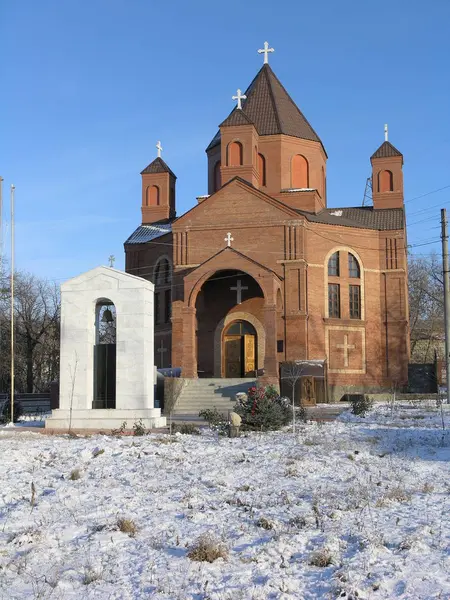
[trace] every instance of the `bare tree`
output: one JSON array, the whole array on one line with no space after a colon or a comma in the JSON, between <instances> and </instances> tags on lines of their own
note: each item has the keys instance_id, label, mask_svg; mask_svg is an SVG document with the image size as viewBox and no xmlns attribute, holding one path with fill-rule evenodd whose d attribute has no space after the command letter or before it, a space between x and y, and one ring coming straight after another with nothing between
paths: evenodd
<instances>
[{"instance_id":1,"label":"bare tree","mask_svg":"<svg viewBox=\"0 0 450 600\"><path fill-rule=\"evenodd\" d=\"M444 331L443 285L442 274L442 265L436 254L432 254L426 257L418 257L412 256L409 261L409 297L410 319L411 353L413 362L429 362L433 360L435 351L440 355L443 344Z\"/></svg>"},{"instance_id":2,"label":"bare tree","mask_svg":"<svg viewBox=\"0 0 450 600\"><path fill-rule=\"evenodd\" d=\"M301 378L303 374L304 368L302 364L294 361L285 363L282 366L281 379L288 382L291 387L292 392L292 398L293 430L294 436L296 432L296 424L295 399L296 387L298 382Z\"/></svg>"},{"instance_id":3,"label":"bare tree","mask_svg":"<svg viewBox=\"0 0 450 600\"><path fill-rule=\"evenodd\" d=\"M15 355L17 391L28 392L42 391L48 388L49 383L58 376L59 362L60 299L58 287L29 273L17 272L15 276L15 328L16 340ZM8 278L4 273L0 280L0 351L2 360L0 362L0 385L7 387L9 380L10 350L9 346L10 330L10 287Z\"/></svg>"}]
</instances>

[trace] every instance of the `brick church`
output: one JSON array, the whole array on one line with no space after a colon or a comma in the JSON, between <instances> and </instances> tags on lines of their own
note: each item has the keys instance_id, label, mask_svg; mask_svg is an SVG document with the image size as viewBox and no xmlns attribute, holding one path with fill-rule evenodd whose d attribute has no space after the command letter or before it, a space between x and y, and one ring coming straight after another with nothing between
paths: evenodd
<instances>
[{"instance_id":1,"label":"brick church","mask_svg":"<svg viewBox=\"0 0 450 600\"><path fill-rule=\"evenodd\" d=\"M327 154L322 141L268 64L268 45L264 45L264 64L243 94L238 90L235 107L220 125L206 150L208 194L197 198L197 204L181 216L176 217L176 176L160 155L142 171L142 223L125 243L126 270L155 282L155 363L160 367L182 367L182 377L237 378L261 376L267 382L278 382L280 364L286 361L303 360L305 377L311 375L308 394L320 400L338 401L345 392L385 390L407 382L409 347L406 229L403 193L403 155L386 139L371 157L373 206L327 207Z\"/></svg>"}]
</instances>

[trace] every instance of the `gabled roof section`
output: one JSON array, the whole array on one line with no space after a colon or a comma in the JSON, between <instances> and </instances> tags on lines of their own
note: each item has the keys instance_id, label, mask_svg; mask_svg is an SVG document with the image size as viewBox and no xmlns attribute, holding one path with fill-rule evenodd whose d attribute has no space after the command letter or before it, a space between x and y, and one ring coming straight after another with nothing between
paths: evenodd
<instances>
[{"instance_id":1,"label":"gabled roof section","mask_svg":"<svg viewBox=\"0 0 450 600\"><path fill-rule=\"evenodd\" d=\"M158 157L153 161L142 171L141 170L141 174L147 174L164 173L166 172L171 174L175 179L177 177L173 172L168 166L162 158Z\"/></svg>"},{"instance_id":2,"label":"gabled roof section","mask_svg":"<svg viewBox=\"0 0 450 600\"><path fill-rule=\"evenodd\" d=\"M242 125L253 124L249 117L240 109L236 109L221 123L220 127L225 126Z\"/></svg>"},{"instance_id":3,"label":"gabled roof section","mask_svg":"<svg viewBox=\"0 0 450 600\"><path fill-rule=\"evenodd\" d=\"M404 208L376 209L372 207L359 207L331 208L325 209L316 214L300 211L298 213L304 215L308 221L316 223L382 231L389 230L402 230L404 226Z\"/></svg>"},{"instance_id":4,"label":"gabled roof section","mask_svg":"<svg viewBox=\"0 0 450 600\"><path fill-rule=\"evenodd\" d=\"M370 158L388 158L396 156L403 156L401 152L394 147L389 141L384 141L383 143Z\"/></svg>"},{"instance_id":5,"label":"gabled roof section","mask_svg":"<svg viewBox=\"0 0 450 600\"><path fill-rule=\"evenodd\" d=\"M208 263L215 261L218 256L224 253L233 253L239 256L247 261L252 263L252 264L256 265L263 270L271 273L277 277L277 279L281 279L273 270L266 266L253 259L239 251L231 247L225 247L196 267L194 271L199 269Z\"/></svg>"},{"instance_id":6,"label":"gabled roof section","mask_svg":"<svg viewBox=\"0 0 450 600\"><path fill-rule=\"evenodd\" d=\"M154 240L160 237L169 234L172 230L172 226L170 222L166 224L162 224L142 225L137 228L125 242L125 245L136 244L141 244L149 242Z\"/></svg>"},{"instance_id":7,"label":"gabled roof section","mask_svg":"<svg viewBox=\"0 0 450 600\"><path fill-rule=\"evenodd\" d=\"M176 223L182 222L185 217L194 211L201 210L205 210L205 208L211 200L218 196L221 192L229 186L235 183L243 185L246 187L264 202L267 202L277 209L294 217L298 217L298 212L286 204L261 191L249 182L238 176L235 176L218 190L206 198L200 203L194 206L176 219Z\"/></svg>"},{"instance_id":8,"label":"gabled roof section","mask_svg":"<svg viewBox=\"0 0 450 600\"><path fill-rule=\"evenodd\" d=\"M320 138L289 95L268 64L264 64L245 92L247 99L243 101L242 110L235 107L228 117L221 125L238 124L228 122L236 112L243 113L256 128L260 136L282 134L322 143ZM216 135L207 149L216 145L221 139Z\"/></svg>"}]
</instances>

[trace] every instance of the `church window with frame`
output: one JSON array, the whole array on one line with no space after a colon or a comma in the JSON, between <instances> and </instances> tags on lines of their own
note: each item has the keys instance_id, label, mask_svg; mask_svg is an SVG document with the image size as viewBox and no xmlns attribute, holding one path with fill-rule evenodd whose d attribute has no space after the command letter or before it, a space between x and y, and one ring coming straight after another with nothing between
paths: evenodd
<instances>
[{"instance_id":1,"label":"church window with frame","mask_svg":"<svg viewBox=\"0 0 450 600\"><path fill-rule=\"evenodd\" d=\"M221 187L221 162L220 160L215 163L214 168L214 175L213 173L214 181L214 192L217 192Z\"/></svg>"},{"instance_id":2,"label":"church window with frame","mask_svg":"<svg viewBox=\"0 0 450 600\"><path fill-rule=\"evenodd\" d=\"M389 192L393 191L393 173L389 170L384 170L379 172L378 177L379 191L380 193Z\"/></svg>"},{"instance_id":3,"label":"church window with frame","mask_svg":"<svg viewBox=\"0 0 450 600\"><path fill-rule=\"evenodd\" d=\"M356 258L353 254L349 253L348 254L348 273L350 278L360 278L360 267L358 262Z\"/></svg>"},{"instance_id":4,"label":"church window with frame","mask_svg":"<svg viewBox=\"0 0 450 600\"><path fill-rule=\"evenodd\" d=\"M169 323L171 318L171 291L172 290L168 289L164 291L164 315L165 323Z\"/></svg>"},{"instance_id":5,"label":"church window with frame","mask_svg":"<svg viewBox=\"0 0 450 600\"><path fill-rule=\"evenodd\" d=\"M304 189L309 187L309 167L307 159L302 155L298 154L293 156L291 166L291 189Z\"/></svg>"},{"instance_id":6,"label":"church window with frame","mask_svg":"<svg viewBox=\"0 0 450 600\"><path fill-rule=\"evenodd\" d=\"M340 284L330 284L328 286L328 298L329 318L340 318Z\"/></svg>"},{"instance_id":7,"label":"church window with frame","mask_svg":"<svg viewBox=\"0 0 450 600\"><path fill-rule=\"evenodd\" d=\"M257 157L258 161L259 181L260 186L266 186L266 162L265 158L262 154L258 154Z\"/></svg>"},{"instance_id":8,"label":"church window with frame","mask_svg":"<svg viewBox=\"0 0 450 600\"><path fill-rule=\"evenodd\" d=\"M330 258L328 264L328 276L332 276L339 277L340 273L339 251L336 251Z\"/></svg>"},{"instance_id":9,"label":"church window with frame","mask_svg":"<svg viewBox=\"0 0 450 600\"><path fill-rule=\"evenodd\" d=\"M351 319L361 319L361 289L359 285L349 285L349 314Z\"/></svg>"},{"instance_id":10,"label":"church window with frame","mask_svg":"<svg viewBox=\"0 0 450 600\"><path fill-rule=\"evenodd\" d=\"M243 147L241 143L237 141L232 141L228 146L228 166L241 166L243 163Z\"/></svg>"},{"instance_id":11,"label":"church window with frame","mask_svg":"<svg viewBox=\"0 0 450 600\"><path fill-rule=\"evenodd\" d=\"M154 322L157 326L160 322L160 294L155 292L154 297Z\"/></svg>"}]
</instances>

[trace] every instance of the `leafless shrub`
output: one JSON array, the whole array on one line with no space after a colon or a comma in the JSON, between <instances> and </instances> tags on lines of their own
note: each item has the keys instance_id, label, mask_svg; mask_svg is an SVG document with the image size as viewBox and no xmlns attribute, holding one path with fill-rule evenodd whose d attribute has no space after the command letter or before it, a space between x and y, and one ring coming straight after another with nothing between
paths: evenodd
<instances>
[{"instance_id":1,"label":"leafless shrub","mask_svg":"<svg viewBox=\"0 0 450 600\"><path fill-rule=\"evenodd\" d=\"M221 543L209 534L204 534L198 538L189 550L187 555L189 559L199 562L207 562L211 563L220 558L226 560L228 556L228 550L225 544Z\"/></svg>"},{"instance_id":2,"label":"leafless shrub","mask_svg":"<svg viewBox=\"0 0 450 600\"><path fill-rule=\"evenodd\" d=\"M290 467L288 467L285 472L285 477L294 477L298 476L298 472L296 468L292 466Z\"/></svg>"},{"instance_id":3,"label":"leafless shrub","mask_svg":"<svg viewBox=\"0 0 450 600\"><path fill-rule=\"evenodd\" d=\"M238 491L248 492L249 491L252 489L250 485L246 484L245 484L235 489Z\"/></svg>"},{"instance_id":4,"label":"leafless shrub","mask_svg":"<svg viewBox=\"0 0 450 600\"><path fill-rule=\"evenodd\" d=\"M332 554L327 548L323 548L314 552L310 556L309 561L309 565L324 568L334 564L334 560Z\"/></svg>"},{"instance_id":5,"label":"leafless shrub","mask_svg":"<svg viewBox=\"0 0 450 600\"><path fill-rule=\"evenodd\" d=\"M426 482L423 486L421 490L422 493L432 493L434 490L434 486Z\"/></svg>"},{"instance_id":6,"label":"leafless shrub","mask_svg":"<svg viewBox=\"0 0 450 600\"><path fill-rule=\"evenodd\" d=\"M118 530L129 535L129 537L135 537L138 529L134 521L130 519L122 517L119 517L116 522L116 526Z\"/></svg>"},{"instance_id":7,"label":"leafless shrub","mask_svg":"<svg viewBox=\"0 0 450 600\"><path fill-rule=\"evenodd\" d=\"M103 575L103 571L100 569L95 569L91 566L85 566L82 581L83 585L89 585L94 582L99 580L102 579Z\"/></svg>"},{"instance_id":8,"label":"leafless shrub","mask_svg":"<svg viewBox=\"0 0 450 600\"><path fill-rule=\"evenodd\" d=\"M376 507L381 507L385 506L391 502L409 502L411 499L411 494L399 486L396 487L389 490L382 496L378 499L376 503Z\"/></svg>"},{"instance_id":9,"label":"leafless shrub","mask_svg":"<svg viewBox=\"0 0 450 600\"><path fill-rule=\"evenodd\" d=\"M299 529L303 529L307 525L307 521L305 517L301 515L302 516L299 515L290 519L288 523L291 527L295 527Z\"/></svg>"},{"instance_id":10,"label":"leafless shrub","mask_svg":"<svg viewBox=\"0 0 450 600\"><path fill-rule=\"evenodd\" d=\"M257 526L266 530L270 530L274 529L274 522L264 517L260 517L257 521L256 524Z\"/></svg>"},{"instance_id":11,"label":"leafless shrub","mask_svg":"<svg viewBox=\"0 0 450 600\"><path fill-rule=\"evenodd\" d=\"M80 469L73 469L70 474L69 478L71 481L75 481L80 479L81 477L81 473Z\"/></svg>"}]
</instances>

